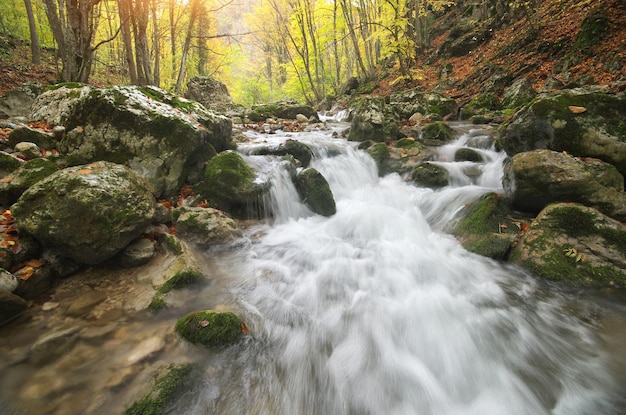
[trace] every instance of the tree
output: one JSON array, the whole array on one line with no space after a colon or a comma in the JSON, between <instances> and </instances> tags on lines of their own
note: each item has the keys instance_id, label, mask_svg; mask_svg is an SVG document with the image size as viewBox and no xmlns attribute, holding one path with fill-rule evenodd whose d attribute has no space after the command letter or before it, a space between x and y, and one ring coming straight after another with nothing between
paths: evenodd
<instances>
[{"instance_id":1,"label":"tree","mask_svg":"<svg viewBox=\"0 0 626 415\"><path fill-rule=\"evenodd\" d=\"M31 43L32 62L35 64L40 64L41 60L39 39L37 32L35 19L32 5L31 0L24 0L26 10L29 23L29 28Z\"/></svg>"}]
</instances>

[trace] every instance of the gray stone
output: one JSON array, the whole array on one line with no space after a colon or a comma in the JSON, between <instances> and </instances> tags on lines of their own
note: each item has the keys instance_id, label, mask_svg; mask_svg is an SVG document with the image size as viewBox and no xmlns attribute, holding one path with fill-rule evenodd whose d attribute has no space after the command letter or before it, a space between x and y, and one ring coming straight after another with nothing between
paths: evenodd
<instances>
[{"instance_id":1,"label":"gray stone","mask_svg":"<svg viewBox=\"0 0 626 415\"><path fill-rule=\"evenodd\" d=\"M156 252L155 242L147 238L138 238L129 244L116 258L116 263L120 266L129 268L143 265L150 261Z\"/></svg>"},{"instance_id":2,"label":"gray stone","mask_svg":"<svg viewBox=\"0 0 626 415\"><path fill-rule=\"evenodd\" d=\"M0 97L0 111L5 113L9 117L28 116L31 106L35 100L36 96L41 92L41 85L37 83L29 83L9 90L4 96Z\"/></svg>"},{"instance_id":3,"label":"gray stone","mask_svg":"<svg viewBox=\"0 0 626 415\"><path fill-rule=\"evenodd\" d=\"M27 309L29 308L25 300L14 294L9 291L0 288L0 325L1 325L11 320L19 315Z\"/></svg>"},{"instance_id":4,"label":"gray stone","mask_svg":"<svg viewBox=\"0 0 626 415\"><path fill-rule=\"evenodd\" d=\"M29 142L21 142L15 145L14 151L19 153L23 155L25 159L30 160L41 157L42 155L40 148L35 143Z\"/></svg>"},{"instance_id":5,"label":"gray stone","mask_svg":"<svg viewBox=\"0 0 626 415\"><path fill-rule=\"evenodd\" d=\"M219 210L210 208L188 207L179 207L174 211L175 220L176 234L182 239L202 245L211 245L223 243L230 241L235 238L241 236L241 232L235 222L223 212Z\"/></svg>"},{"instance_id":6,"label":"gray stone","mask_svg":"<svg viewBox=\"0 0 626 415\"><path fill-rule=\"evenodd\" d=\"M0 269L0 290L5 290L10 292L14 292L18 287L19 283L16 277L11 273L4 269Z\"/></svg>"},{"instance_id":7,"label":"gray stone","mask_svg":"<svg viewBox=\"0 0 626 415\"><path fill-rule=\"evenodd\" d=\"M78 297L74 299L65 312L65 315L72 317L80 317L88 313L96 306L102 302L107 299L107 294L103 292L93 291L89 291L79 295Z\"/></svg>"}]
</instances>

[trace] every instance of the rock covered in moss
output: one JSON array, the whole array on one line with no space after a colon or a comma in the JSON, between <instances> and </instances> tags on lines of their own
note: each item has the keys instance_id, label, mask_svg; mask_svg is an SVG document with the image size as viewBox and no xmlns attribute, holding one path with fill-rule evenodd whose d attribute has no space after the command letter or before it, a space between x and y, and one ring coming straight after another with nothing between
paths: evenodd
<instances>
[{"instance_id":1,"label":"rock covered in moss","mask_svg":"<svg viewBox=\"0 0 626 415\"><path fill-rule=\"evenodd\" d=\"M9 141L9 145L14 147L22 142L30 142L34 143L39 147L46 150L52 150L56 145L53 135L31 127L24 125L14 129L10 132L8 137Z\"/></svg>"},{"instance_id":2,"label":"rock covered in moss","mask_svg":"<svg viewBox=\"0 0 626 415\"><path fill-rule=\"evenodd\" d=\"M565 151L575 156L584 157L595 157L614 165L622 175L626 175L626 96L608 94L597 88L579 88L568 90L564 90L535 98L528 106L517 112L507 124L503 126L500 141L502 148L511 156L518 153L538 149L548 149L556 151Z\"/></svg>"},{"instance_id":3,"label":"rock covered in moss","mask_svg":"<svg viewBox=\"0 0 626 415\"><path fill-rule=\"evenodd\" d=\"M12 208L17 227L20 233L31 235L46 247L80 263L89 264L96 264L110 258L143 232L153 218L155 201L145 182L131 170L123 166L107 162L98 162L87 165L68 168L57 172L41 180L27 190Z\"/></svg>"},{"instance_id":4,"label":"rock covered in moss","mask_svg":"<svg viewBox=\"0 0 626 415\"><path fill-rule=\"evenodd\" d=\"M512 261L545 278L580 285L609 285L626 286L626 227L621 223L602 214L598 210L573 203L557 203L548 206L538 215L515 248L511 256Z\"/></svg>"},{"instance_id":5,"label":"rock covered in moss","mask_svg":"<svg viewBox=\"0 0 626 415\"><path fill-rule=\"evenodd\" d=\"M191 313L178 320L175 327L176 332L186 340L193 344L199 344L209 347L222 347L231 345L239 341L244 335L245 326L239 317L231 312L218 312L210 310L205 310Z\"/></svg>"},{"instance_id":6,"label":"rock covered in moss","mask_svg":"<svg viewBox=\"0 0 626 415\"><path fill-rule=\"evenodd\" d=\"M439 188L447 186L449 182L449 173L443 166L428 162L424 162L415 167L412 173L412 180L419 185L431 188Z\"/></svg>"},{"instance_id":7,"label":"rock covered in moss","mask_svg":"<svg viewBox=\"0 0 626 415\"><path fill-rule=\"evenodd\" d=\"M177 235L181 238L202 245L211 245L225 243L241 235L241 233L235 221L223 212L217 209L196 207L179 207L174 212L175 226Z\"/></svg>"},{"instance_id":8,"label":"rock covered in moss","mask_svg":"<svg viewBox=\"0 0 626 415\"><path fill-rule=\"evenodd\" d=\"M596 159L577 158L565 153L546 150L537 150L514 155L505 168L505 176L503 183L506 191L512 198L513 206L519 210L536 213L552 202L578 202L596 208L606 214L619 220L626 220L626 196L624 192L624 179L614 166Z\"/></svg>"},{"instance_id":9,"label":"rock covered in moss","mask_svg":"<svg viewBox=\"0 0 626 415\"><path fill-rule=\"evenodd\" d=\"M19 315L27 309L28 309L28 305L26 301L20 297L14 294L7 290L0 288L0 325L1 325L9 321Z\"/></svg>"},{"instance_id":10,"label":"rock covered in moss","mask_svg":"<svg viewBox=\"0 0 626 415\"><path fill-rule=\"evenodd\" d=\"M207 200L210 206L222 210L235 217L246 217L249 211L253 211L263 191L263 187L255 182L255 173L240 155L234 152L228 151L219 154L211 159L206 167L202 182L195 189L202 198Z\"/></svg>"},{"instance_id":11,"label":"rock covered in moss","mask_svg":"<svg viewBox=\"0 0 626 415\"><path fill-rule=\"evenodd\" d=\"M317 119L317 111L309 105L302 105L294 101L287 100L263 104L253 106L248 116L251 121L257 122L261 122L271 118L278 118L295 120L298 114L304 115L308 119L313 118Z\"/></svg>"},{"instance_id":12,"label":"rock covered in moss","mask_svg":"<svg viewBox=\"0 0 626 415\"><path fill-rule=\"evenodd\" d=\"M207 76L194 76L187 84L185 93L185 97L201 104L207 108L221 114L227 114L235 110L242 111L234 103L225 84L217 79Z\"/></svg>"},{"instance_id":13,"label":"rock covered in moss","mask_svg":"<svg viewBox=\"0 0 626 415\"><path fill-rule=\"evenodd\" d=\"M193 365L185 364L176 364L161 368L154 385L150 391L143 397L137 401L128 409L123 413L126 415L164 415L170 413L168 410L187 389L192 378L193 369Z\"/></svg>"},{"instance_id":14,"label":"rock covered in moss","mask_svg":"<svg viewBox=\"0 0 626 415\"><path fill-rule=\"evenodd\" d=\"M186 269L178 272L166 281L157 291L153 297L147 309L152 312L157 312L166 307L167 305L166 298L166 294L173 290L177 290L181 289L207 281L207 277L203 275L200 271L190 269Z\"/></svg>"},{"instance_id":15,"label":"rock covered in moss","mask_svg":"<svg viewBox=\"0 0 626 415\"><path fill-rule=\"evenodd\" d=\"M126 165L134 170L151 185L156 197L173 197L189 176L200 170L215 150L222 151L230 147L232 122L228 118L215 114L196 102L173 96L157 87L116 86L105 88L69 85L52 89L39 96L33 107L31 118L65 126L67 131L56 147L67 156L68 165L78 165L100 160L104 160Z\"/></svg>"},{"instance_id":16,"label":"rock covered in moss","mask_svg":"<svg viewBox=\"0 0 626 415\"><path fill-rule=\"evenodd\" d=\"M418 88L394 92L389 96L389 104L400 118L408 119L416 113L427 114L435 114L442 117L446 116L456 110L456 101L439 93L433 92L425 93Z\"/></svg>"},{"instance_id":17,"label":"rock covered in moss","mask_svg":"<svg viewBox=\"0 0 626 415\"><path fill-rule=\"evenodd\" d=\"M454 132L450 125L445 122L441 121L437 121L426 124L423 128L422 131L422 138L426 140L438 142L442 144L454 138Z\"/></svg>"},{"instance_id":18,"label":"rock covered in moss","mask_svg":"<svg viewBox=\"0 0 626 415\"><path fill-rule=\"evenodd\" d=\"M308 168L298 173L296 177L296 188L304 203L312 209L316 213L325 216L333 216L336 212L336 207L334 197L327 181L320 172L313 168Z\"/></svg>"},{"instance_id":19,"label":"rock covered in moss","mask_svg":"<svg viewBox=\"0 0 626 415\"><path fill-rule=\"evenodd\" d=\"M42 179L52 174L58 170L57 166L50 160L42 158L37 158L24 163L15 171L0 183L0 202L7 204L11 204L17 201L20 195L24 193L27 189Z\"/></svg>"},{"instance_id":20,"label":"rock covered in moss","mask_svg":"<svg viewBox=\"0 0 626 415\"><path fill-rule=\"evenodd\" d=\"M298 161L301 167L308 167L313 156L313 152L309 146L299 141L295 140L289 139L277 147L273 148L264 147L254 152L254 154L284 156L289 155Z\"/></svg>"},{"instance_id":21,"label":"rock covered in moss","mask_svg":"<svg viewBox=\"0 0 626 415\"><path fill-rule=\"evenodd\" d=\"M396 140L398 136L397 116L391 107L385 104L384 98L375 96L362 98L357 104L351 123L350 131L348 135L349 140L362 142L370 140L376 142L386 142Z\"/></svg>"},{"instance_id":22,"label":"rock covered in moss","mask_svg":"<svg viewBox=\"0 0 626 415\"><path fill-rule=\"evenodd\" d=\"M471 148L465 147L457 149L454 155L454 160L458 162L467 161L479 163L484 161L482 155L477 151Z\"/></svg>"}]
</instances>

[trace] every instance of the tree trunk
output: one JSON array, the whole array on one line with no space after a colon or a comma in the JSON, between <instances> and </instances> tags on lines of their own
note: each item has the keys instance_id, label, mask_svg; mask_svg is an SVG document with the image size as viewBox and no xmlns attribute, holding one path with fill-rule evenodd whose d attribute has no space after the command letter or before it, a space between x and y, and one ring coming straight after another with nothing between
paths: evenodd
<instances>
[{"instance_id":1,"label":"tree trunk","mask_svg":"<svg viewBox=\"0 0 626 415\"><path fill-rule=\"evenodd\" d=\"M130 27L131 11L130 0L118 0L120 19L122 38L124 46L126 62L128 67L129 76L131 84L136 85L138 84L138 80L136 67L133 52L132 36Z\"/></svg>"},{"instance_id":2,"label":"tree trunk","mask_svg":"<svg viewBox=\"0 0 626 415\"><path fill-rule=\"evenodd\" d=\"M35 19L32 6L31 0L24 0L26 10L29 23L29 27L31 43L32 60L33 64L41 64L40 46L37 32Z\"/></svg>"},{"instance_id":3,"label":"tree trunk","mask_svg":"<svg viewBox=\"0 0 626 415\"><path fill-rule=\"evenodd\" d=\"M188 28L181 56L180 69L178 73L177 82L176 81L175 92L179 95L182 89L182 84L186 76L186 71L187 61L192 40L193 36L193 30L198 13L199 5L200 0L193 0L191 4L191 9Z\"/></svg>"},{"instance_id":4,"label":"tree trunk","mask_svg":"<svg viewBox=\"0 0 626 415\"><path fill-rule=\"evenodd\" d=\"M152 5L153 34L154 58L154 73L153 84L158 87L160 84L160 42L157 13L157 0L153 0Z\"/></svg>"}]
</instances>

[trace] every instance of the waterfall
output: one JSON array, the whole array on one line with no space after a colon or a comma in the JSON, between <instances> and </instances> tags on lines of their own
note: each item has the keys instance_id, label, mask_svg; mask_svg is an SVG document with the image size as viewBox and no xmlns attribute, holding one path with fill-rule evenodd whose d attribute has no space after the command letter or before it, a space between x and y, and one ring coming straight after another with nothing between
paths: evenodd
<instances>
[{"instance_id":1,"label":"waterfall","mask_svg":"<svg viewBox=\"0 0 626 415\"><path fill-rule=\"evenodd\" d=\"M336 200L337 213L329 218L316 215L302 204L280 159L257 156L246 156L272 182L271 206L275 220L252 228L248 248L232 254L238 279L233 291L252 333L247 342L210 368L220 374L206 381L185 404L184 413L307 415L470 415L613 414L624 413L623 387L610 371L611 359L590 323L571 310L594 307L537 279L518 268L469 253L444 230L466 204L491 191L501 192L502 165L506 155L475 143L481 132L470 132L439 150L437 163L446 166L454 179L449 187L435 191L404 182L396 173L380 178L373 160L349 142L331 137L331 131L269 136L250 134L251 142L241 147L244 153L254 146L298 138L315 150L312 165L327 178ZM484 163L452 162L455 147L474 146L483 155Z\"/></svg>"}]
</instances>

